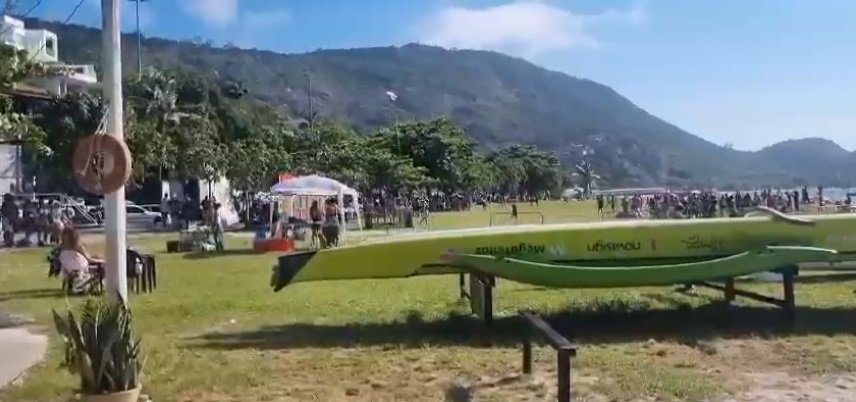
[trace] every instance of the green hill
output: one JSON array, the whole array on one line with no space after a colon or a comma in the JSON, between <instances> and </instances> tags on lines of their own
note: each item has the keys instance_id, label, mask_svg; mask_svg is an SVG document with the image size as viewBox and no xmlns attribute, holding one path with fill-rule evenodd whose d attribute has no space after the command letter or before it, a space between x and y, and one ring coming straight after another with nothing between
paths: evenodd
<instances>
[{"instance_id":1,"label":"green hill","mask_svg":"<svg viewBox=\"0 0 856 402\"><path fill-rule=\"evenodd\" d=\"M311 109L322 117L346 121L366 130L396 120L448 115L487 150L508 143L525 143L556 151L566 163L575 163L584 147L593 150L596 170L613 186L648 185L734 186L811 184L848 185L856 181L856 156L836 146L813 147L797 142L778 144L757 152L743 152L724 148L691 134L652 115L605 85L542 68L526 61L494 52L446 49L413 44L400 47L384 47L317 51L304 54L279 54L268 51L239 49L232 46L216 47L202 42L145 38L143 43L145 64L163 68L181 68L242 82L252 96L287 110L294 117L308 116L310 108L308 90L311 71ZM28 19L27 26L48 28L60 36L60 57L71 63L99 63L100 32L93 28ZM125 71L136 69L136 40L130 34L124 43ZM385 91L393 91L399 98L392 103ZM835 152L835 158L828 158L826 152Z\"/></svg>"}]
</instances>

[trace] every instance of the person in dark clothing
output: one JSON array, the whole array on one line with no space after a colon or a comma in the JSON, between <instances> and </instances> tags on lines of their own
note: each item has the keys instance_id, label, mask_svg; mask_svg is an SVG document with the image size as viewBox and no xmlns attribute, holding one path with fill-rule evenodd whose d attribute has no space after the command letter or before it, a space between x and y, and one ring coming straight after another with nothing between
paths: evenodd
<instances>
[{"instance_id":1,"label":"person in dark clothing","mask_svg":"<svg viewBox=\"0 0 856 402\"><path fill-rule=\"evenodd\" d=\"M19 213L18 207L12 194L4 194L2 204L0 204L0 227L2 230L3 245L6 247L10 247L14 246L14 240Z\"/></svg>"},{"instance_id":2,"label":"person in dark clothing","mask_svg":"<svg viewBox=\"0 0 856 402\"><path fill-rule=\"evenodd\" d=\"M311 222L311 234L310 247L315 248L323 244L321 237L321 228L323 220L323 215L321 209L319 205L318 200L313 200L310 209L309 213Z\"/></svg>"},{"instance_id":3,"label":"person in dark clothing","mask_svg":"<svg viewBox=\"0 0 856 402\"><path fill-rule=\"evenodd\" d=\"M184 222L185 229L189 229L192 222L197 222L197 212L198 208L197 204L193 199L187 198L184 203L182 207L182 214Z\"/></svg>"},{"instance_id":4,"label":"person in dark clothing","mask_svg":"<svg viewBox=\"0 0 856 402\"><path fill-rule=\"evenodd\" d=\"M339 235L340 231L339 208L335 199L329 199L325 202L324 217L324 222L322 228L322 235L323 242L322 247L327 248L335 246L338 246Z\"/></svg>"}]
</instances>

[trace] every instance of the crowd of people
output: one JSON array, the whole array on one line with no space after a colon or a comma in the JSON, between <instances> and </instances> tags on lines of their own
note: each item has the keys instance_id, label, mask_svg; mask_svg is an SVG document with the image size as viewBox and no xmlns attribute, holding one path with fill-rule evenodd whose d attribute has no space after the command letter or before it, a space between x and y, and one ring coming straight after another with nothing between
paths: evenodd
<instances>
[{"instance_id":1,"label":"crowd of people","mask_svg":"<svg viewBox=\"0 0 856 402\"><path fill-rule=\"evenodd\" d=\"M35 245L43 246L58 243L63 228L70 225L73 220L73 214L63 207L58 200L34 199L18 202L13 194L8 193L3 195L0 205L0 231L2 231L2 246L7 247L25 247ZM23 233L24 237L16 240L16 234Z\"/></svg>"},{"instance_id":2,"label":"crowd of people","mask_svg":"<svg viewBox=\"0 0 856 402\"><path fill-rule=\"evenodd\" d=\"M75 210L58 199L31 197L18 197L11 193L3 194L0 206L0 232L2 232L1 247L23 247L55 245L59 243L63 229L77 224ZM161 218L159 223L166 229L186 229L195 224L201 223L210 226L215 234L221 233L225 226L219 203L214 197L208 197L198 202L189 197L181 201L176 197L165 194L160 205ZM101 214L94 211L100 207L86 207L95 215Z\"/></svg>"},{"instance_id":3,"label":"crowd of people","mask_svg":"<svg viewBox=\"0 0 856 402\"><path fill-rule=\"evenodd\" d=\"M595 196L599 213L613 213L620 217L638 217L662 219L729 217L743 216L750 208L763 206L787 213L801 213L808 205L824 207L823 187L818 187L815 196L811 197L807 186L799 190L766 190L746 192L720 193L702 191L672 192L647 195L618 196L612 195L601 195ZM852 199L848 194L843 205L851 205Z\"/></svg>"}]
</instances>

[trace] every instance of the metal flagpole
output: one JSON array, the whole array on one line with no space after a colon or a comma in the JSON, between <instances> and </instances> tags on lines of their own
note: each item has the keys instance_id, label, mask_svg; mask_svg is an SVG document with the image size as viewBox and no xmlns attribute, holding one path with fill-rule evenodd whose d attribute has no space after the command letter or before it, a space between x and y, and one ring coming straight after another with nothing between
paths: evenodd
<instances>
[{"instance_id":1,"label":"metal flagpole","mask_svg":"<svg viewBox=\"0 0 856 402\"><path fill-rule=\"evenodd\" d=\"M120 0L101 0L102 10L102 48L105 50L103 54L103 93L108 105L108 115L106 121L106 133L120 140L123 140L123 104L121 62ZM126 238L126 216L124 187L120 187L117 191L105 195L106 277L106 285L108 296L115 302L127 303Z\"/></svg>"}]
</instances>

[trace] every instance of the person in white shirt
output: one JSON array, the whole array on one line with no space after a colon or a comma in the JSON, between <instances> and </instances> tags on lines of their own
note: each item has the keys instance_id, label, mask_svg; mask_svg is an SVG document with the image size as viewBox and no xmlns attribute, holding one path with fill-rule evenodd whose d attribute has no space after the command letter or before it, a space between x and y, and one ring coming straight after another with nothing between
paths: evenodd
<instances>
[{"instance_id":1,"label":"person in white shirt","mask_svg":"<svg viewBox=\"0 0 856 402\"><path fill-rule=\"evenodd\" d=\"M212 221L211 223L216 252L217 251L224 251L223 236L225 229L226 225L222 210L223 209L219 203L214 203L212 211Z\"/></svg>"},{"instance_id":2,"label":"person in white shirt","mask_svg":"<svg viewBox=\"0 0 856 402\"><path fill-rule=\"evenodd\" d=\"M88 289L94 279L90 272L90 265L95 264L99 264L103 265L104 261L101 259L91 255L81 241L79 232L72 227L68 226L63 229L61 236L59 260L61 267L61 274L63 278L71 283L72 290L76 293L85 293Z\"/></svg>"},{"instance_id":3,"label":"person in white shirt","mask_svg":"<svg viewBox=\"0 0 856 402\"><path fill-rule=\"evenodd\" d=\"M58 243L65 226L65 217L61 205L59 201L54 200L51 205L49 212L50 224L50 242L55 244Z\"/></svg>"},{"instance_id":4,"label":"person in white shirt","mask_svg":"<svg viewBox=\"0 0 856 402\"><path fill-rule=\"evenodd\" d=\"M171 227L172 223L170 207L171 207L170 202L169 195L165 192L160 204L161 222L164 228Z\"/></svg>"}]
</instances>

